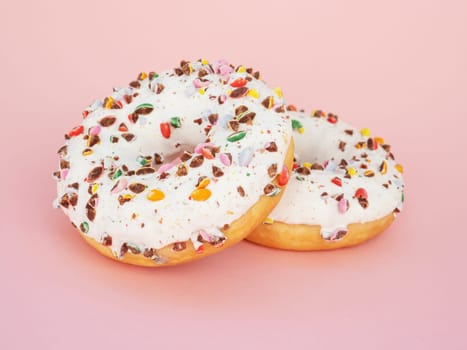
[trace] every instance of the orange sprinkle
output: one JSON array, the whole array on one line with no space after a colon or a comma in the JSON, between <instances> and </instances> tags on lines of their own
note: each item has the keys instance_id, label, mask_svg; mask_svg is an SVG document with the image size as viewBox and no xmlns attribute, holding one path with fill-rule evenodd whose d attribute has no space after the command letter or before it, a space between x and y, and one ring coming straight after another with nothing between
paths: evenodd
<instances>
[{"instance_id":1,"label":"orange sprinkle","mask_svg":"<svg viewBox=\"0 0 467 350\"><path fill-rule=\"evenodd\" d=\"M380 137L375 137L374 139L378 144L383 145L384 143L384 138Z\"/></svg>"},{"instance_id":2,"label":"orange sprinkle","mask_svg":"<svg viewBox=\"0 0 467 350\"><path fill-rule=\"evenodd\" d=\"M211 192L209 189L203 188L196 188L191 194L191 199L195 200L196 201L205 201L210 198L211 194ZM203 179L202 183L204 181Z\"/></svg>"},{"instance_id":3,"label":"orange sprinkle","mask_svg":"<svg viewBox=\"0 0 467 350\"><path fill-rule=\"evenodd\" d=\"M403 173L403 166L400 164L396 164L395 168L401 173Z\"/></svg>"},{"instance_id":4,"label":"orange sprinkle","mask_svg":"<svg viewBox=\"0 0 467 350\"><path fill-rule=\"evenodd\" d=\"M147 198L148 200L153 201L159 201L165 198L165 194L161 191L156 189L153 189L148 193Z\"/></svg>"},{"instance_id":5,"label":"orange sprinkle","mask_svg":"<svg viewBox=\"0 0 467 350\"><path fill-rule=\"evenodd\" d=\"M199 184L197 187L199 189L203 189L207 187L210 183L210 179L208 178L204 178Z\"/></svg>"}]
</instances>

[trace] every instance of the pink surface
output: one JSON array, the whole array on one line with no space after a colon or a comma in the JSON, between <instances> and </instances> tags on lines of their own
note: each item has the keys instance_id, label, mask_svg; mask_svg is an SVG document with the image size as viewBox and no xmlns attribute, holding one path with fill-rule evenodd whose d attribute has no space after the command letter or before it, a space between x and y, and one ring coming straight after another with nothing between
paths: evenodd
<instances>
[{"instance_id":1,"label":"pink surface","mask_svg":"<svg viewBox=\"0 0 467 350\"><path fill-rule=\"evenodd\" d=\"M467 6L465 1L392 1L385 4L373 1L292 1L279 2L227 1L133 1L117 2L79 1L79 6L48 0L35 2L7 1L0 2L0 58L2 114L0 144L3 156L0 177L3 187L0 204L2 247L0 266L2 281L0 305L2 349L155 348L235 348L418 349L466 349L466 258L467 230L464 222L466 206L467 48ZM51 209L56 187L50 175L57 166L57 150L66 131L80 121L81 110L95 98L105 97L114 85L124 86L142 70L170 68L183 58L196 59L200 57L228 59L237 64L244 63L260 69L268 83L281 86L289 101L307 109L318 108L333 112L355 125L369 127L375 134L384 136L405 168L407 189L405 210L385 234L362 246L333 252L297 253L271 250L244 242L221 254L190 265L163 269L142 269L108 261L86 245L59 210Z\"/></svg>"}]
</instances>

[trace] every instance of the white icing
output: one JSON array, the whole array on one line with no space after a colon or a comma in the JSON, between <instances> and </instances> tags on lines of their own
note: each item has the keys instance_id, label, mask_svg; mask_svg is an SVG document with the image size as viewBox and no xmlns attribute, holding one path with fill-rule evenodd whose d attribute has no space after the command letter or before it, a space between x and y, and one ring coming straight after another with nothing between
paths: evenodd
<instances>
[{"instance_id":1,"label":"white icing","mask_svg":"<svg viewBox=\"0 0 467 350\"><path fill-rule=\"evenodd\" d=\"M294 132L295 151L297 164L306 162L320 164L328 163L324 170L311 170L310 175L301 175L294 171L281 201L269 217L274 220L290 224L321 225L322 236L329 239L338 231L346 231L348 223L362 223L379 219L393 212L395 208L402 210L402 199L404 185L401 173L396 168L396 162L390 158L388 154L380 144L376 150L368 150L367 143L368 137L363 137L359 130L339 120L335 125L327 121L327 117L314 117L301 112L287 112L291 118L299 121L303 126L303 133L299 133L297 128ZM368 208L363 208L354 196L357 188L364 188L368 195ZM358 174L350 178L345 178L346 170L339 167L340 159L345 159L348 164L346 168L353 167L357 170ZM349 204L348 212L340 213L335 197L344 194L344 200L348 200ZM383 160L387 163L387 171L384 175L380 173L379 168ZM342 187L338 186L331 181L336 176L342 180ZM365 170L371 170L375 173L373 177L364 176ZM359 142L365 142L364 148L358 149L354 146ZM344 151L340 151L339 144L342 141L346 143ZM344 130L353 130L353 135L346 134ZM360 156L367 153L369 162ZM367 165L368 169L359 168L362 163ZM322 196L323 192L328 192L328 196ZM388 183L388 189L382 186ZM352 160L355 155L358 161Z\"/></svg>"},{"instance_id":2,"label":"white icing","mask_svg":"<svg viewBox=\"0 0 467 350\"><path fill-rule=\"evenodd\" d=\"M254 78L248 73L231 72L231 68L222 61L212 65L220 74L212 73L201 78L210 82L202 95L194 85L199 69L210 69L208 65L198 62L191 62L193 72L189 75L176 76L173 69L165 71L151 81L147 78L139 81L141 85L138 89L129 87L115 91L112 97L124 105L121 109L105 109L101 103L95 103L88 108L89 114L82 122L84 133L67 140L67 155L62 158L71 164L66 178L58 179L58 201L65 194L78 193L78 205L62 208L77 227L84 222L88 222L89 230L86 234L100 242L109 234L112 238L112 251L119 252L121 245L128 242L143 251L147 248L160 248L172 243L192 240L197 247L196 237L203 232L219 237L224 235L219 229L240 217L259 200L265 186L273 180L268 174L268 166L275 162L281 170L293 131L287 115L264 107L261 103L267 96L273 96L278 104L283 102L263 81ZM165 158L165 163L180 163L178 156L183 149L192 149L206 140L205 127L210 124L207 118L212 112L219 115L218 123L209 132L210 142L219 147L221 153L228 152L232 154L232 166L227 166L222 163L218 152L213 160L205 159L201 167L193 168L189 166L191 159L186 162L188 173L185 177L176 175L177 165L168 170L168 177L162 180L158 179L159 172L147 175L122 176L115 180L110 179L108 175L111 167L118 168L125 165L131 170L139 169L141 156L151 156L156 152ZM227 137L234 132L224 124L235 115L235 108L243 104L256 114L252 125L240 124L240 130L245 130L248 134L239 142L228 142ZM86 215L86 205L90 197L88 190L89 184L83 181L91 170L102 163L105 168L104 174L95 182L99 184L95 219L91 222ZM100 127L100 143L92 147L93 153L87 156L81 154L87 146L83 137L105 116L115 116L118 120L110 127ZM234 88L229 84L240 77L253 79L245 85L250 89L256 89L260 97L227 98L224 104L218 104L218 96L228 95ZM196 201L189 198L197 183L200 176L207 176L212 182L206 187L213 193L207 201ZM116 193L110 193L118 180L129 183L140 183L148 186L142 193L134 194L128 188ZM127 116L134 112L136 107L144 103L151 103L154 108L150 114L140 115L138 121L132 125ZM171 117L180 117L181 128L170 127L171 135L168 139L161 136L160 123L169 122ZM128 128L128 132L137 136L133 142L126 142L118 128L123 121ZM151 189L157 189L165 193L165 199L153 202L147 199L147 195ZM239 166L239 154L250 147L253 153L246 166ZM273 141L277 144L278 152L267 152L264 148L267 143ZM135 195L130 201L120 205L117 197L126 194ZM225 174L220 177L213 177L212 165L219 167ZM129 105L124 102L123 95L139 93ZM155 91L159 82L166 88L158 95ZM242 198L236 189L241 185L246 193ZM111 136L119 136L119 143L110 143ZM76 182L80 184L78 191L68 186ZM204 122L200 125L192 121L202 117ZM221 79L228 79L228 84L223 83Z\"/></svg>"}]
</instances>

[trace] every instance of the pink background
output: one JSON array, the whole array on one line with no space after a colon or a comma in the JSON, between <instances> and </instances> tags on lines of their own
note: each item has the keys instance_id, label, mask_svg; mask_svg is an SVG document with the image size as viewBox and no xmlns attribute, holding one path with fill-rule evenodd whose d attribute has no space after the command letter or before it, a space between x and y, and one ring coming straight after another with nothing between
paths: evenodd
<instances>
[{"instance_id":1,"label":"pink background","mask_svg":"<svg viewBox=\"0 0 467 350\"><path fill-rule=\"evenodd\" d=\"M261 348L442 349L466 349L467 284L466 279L466 227L467 30L467 6L465 1L303 1L265 2L243 1L82 1L65 5L63 1L4 1L0 2L1 144L1 182L3 186L0 203L2 252L0 259L1 286L0 311L2 349L24 349L133 348ZM83 242L60 211L51 209L56 187L50 173L58 166L56 151L62 143L62 135L79 121L82 109L94 99L106 96L114 85L123 86L143 70L162 70L176 65L182 59L201 58L224 58L260 69L266 82L281 86L289 101L307 109L319 108L336 113L342 118L385 137L404 166L407 190L405 211L385 234L363 246L331 252L295 253L267 249L244 242L221 254L190 265L163 269L146 269L120 265L102 257Z\"/></svg>"}]
</instances>

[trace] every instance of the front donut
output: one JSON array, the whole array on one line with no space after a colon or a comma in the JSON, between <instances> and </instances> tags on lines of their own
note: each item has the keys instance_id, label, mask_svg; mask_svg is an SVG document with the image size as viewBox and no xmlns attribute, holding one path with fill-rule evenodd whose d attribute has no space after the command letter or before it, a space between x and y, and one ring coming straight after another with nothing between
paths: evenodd
<instances>
[{"instance_id":1,"label":"front donut","mask_svg":"<svg viewBox=\"0 0 467 350\"><path fill-rule=\"evenodd\" d=\"M60 167L54 174L57 180L58 194L56 205L61 208L86 240L102 254L126 263L148 266L172 265L190 261L219 251L243 239L265 218L278 202L286 185L293 160L293 150L291 121L286 113L281 113L282 97L280 89L270 89L259 77L259 73L243 66L234 67L223 60L210 64L205 60L193 62L182 61L179 67L159 73L142 73L127 87L115 90L112 95L85 108L83 121L65 135L65 145L59 149Z\"/></svg>"}]
</instances>

